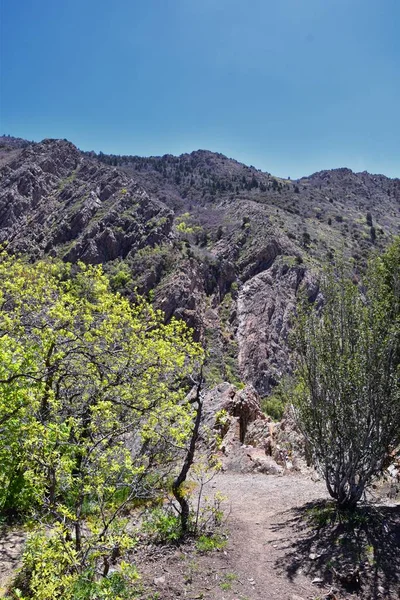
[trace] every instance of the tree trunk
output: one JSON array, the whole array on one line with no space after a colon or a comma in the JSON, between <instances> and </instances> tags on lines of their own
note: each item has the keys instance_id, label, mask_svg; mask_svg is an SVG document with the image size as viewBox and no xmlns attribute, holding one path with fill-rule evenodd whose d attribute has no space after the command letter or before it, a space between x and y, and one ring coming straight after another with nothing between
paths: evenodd
<instances>
[{"instance_id":1,"label":"tree trunk","mask_svg":"<svg viewBox=\"0 0 400 600\"><path fill-rule=\"evenodd\" d=\"M181 471L173 483L172 490L175 498L178 502L180 506L181 532L183 538L188 532L190 509L189 504L182 490L182 484L185 482L191 466L194 460L196 442L197 442L202 413L202 408L201 389L203 381L201 370L198 386L197 385L195 402L197 400L197 408L194 426L189 446Z\"/></svg>"}]
</instances>

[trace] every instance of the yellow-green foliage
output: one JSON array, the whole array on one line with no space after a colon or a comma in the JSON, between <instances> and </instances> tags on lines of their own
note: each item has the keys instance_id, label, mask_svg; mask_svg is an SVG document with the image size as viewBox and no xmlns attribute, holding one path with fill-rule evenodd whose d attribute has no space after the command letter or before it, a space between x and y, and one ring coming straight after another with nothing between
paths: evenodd
<instances>
[{"instance_id":1,"label":"yellow-green foliage","mask_svg":"<svg viewBox=\"0 0 400 600\"><path fill-rule=\"evenodd\" d=\"M23 561L26 575L29 579L29 588L36 600L51 600L55 598L60 598L62 593L64 600L71 598L68 592L79 575L76 569L78 565L78 558L72 542L63 539L61 526L57 524L52 532L48 534L45 529L39 529L33 534L29 536L26 544Z\"/></svg>"},{"instance_id":2,"label":"yellow-green foliage","mask_svg":"<svg viewBox=\"0 0 400 600\"><path fill-rule=\"evenodd\" d=\"M185 235L193 234L202 231L202 227L198 226L199 225L194 224L192 215L188 212L186 212L176 218L176 229L180 234Z\"/></svg>"},{"instance_id":3,"label":"yellow-green foliage","mask_svg":"<svg viewBox=\"0 0 400 600\"><path fill-rule=\"evenodd\" d=\"M13 516L34 511L50 520L51 538L46 547L51 554L61 542L65 552L70 545L76 565L63 569L67 574L100 564L105 565L115 549L121 553L135 541L125 533L125 525L120 518L124 508L137 498L152 497L164 493L168 476L191 430L193 409L185 400L186 391L181 381L195 370L202 359L202 349L191 339L191 333L182 321L173 320L166 326L161 312L155 310L142 299L133 307L128 300L112 292L108 280L99 267L73 266L52 261L41 261L33 265L1 253L0 261L0 515ZM32 590L35 598L66 597L65 593ZM33 568L32 587L44 580L39 565ZM62 523L62 527L51 527L51 521ZM27 552L34 552L33 541Z\"/></svg>"},{"instance_id":4,"label":"yellow-green foliage","mask_svg":"<svg viewBox=\"0 0 400 600\"><path fill-rule=\"evenodd\" d=\"M214 534L212 535L201 535L196 543L196 549L200 552L204 553L209 552L216 550L221 550L225 548L227 544L226 538L220 534Z\"/></svg>"}]
</instances>

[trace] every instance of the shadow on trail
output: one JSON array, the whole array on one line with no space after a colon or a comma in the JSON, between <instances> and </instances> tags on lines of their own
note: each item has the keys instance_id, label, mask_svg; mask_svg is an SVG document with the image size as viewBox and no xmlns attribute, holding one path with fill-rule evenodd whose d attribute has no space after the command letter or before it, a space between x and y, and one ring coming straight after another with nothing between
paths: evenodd
<instances>
[{"instance_id":1,"label":"shadow on trail","mask_svg":"<svg viewBox=\"0 0 400 600\"><path fill-rule=\"evenodd\" d=\"M300 569L310 577L321 579L320 584L329 584L356 594L361 598L375 600L383 598L397 600L400 596L400 506L393 507L370 505L361 506L353 513L338 511L331 501L322 501L307 504L299 508L284 513L282 521L272 529L276 532L281 532L284 536L281 540L286 555L277 562L276 567L287 573L288 577L292 580Z\"/></svg>"}]
</instances>

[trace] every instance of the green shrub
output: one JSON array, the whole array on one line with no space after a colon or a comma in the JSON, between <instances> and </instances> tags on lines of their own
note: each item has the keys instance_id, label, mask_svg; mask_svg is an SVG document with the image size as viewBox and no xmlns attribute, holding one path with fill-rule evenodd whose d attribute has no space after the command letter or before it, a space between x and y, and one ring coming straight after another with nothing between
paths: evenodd
<instances>
[{"instance_id":1,"label":"green shrub","mask_svg":"<svg viewBox=\"0 0 400 600\"><path fill-rule=\"evenodd\" d=\"M215 534L211 535L201 535L198 539L196 543L196 549L201 552L210 552L216 550L220 550L225 548L227 544L227 540L223 535L219 534Z\"/></svg>"},{"instance_id":2,"label":"green shrub","mask_svg":"<svg viewBox=\"0 0 400 600\"><path fill-rule=\"evenodd\" d=\"M111 288L113 292L119 292L125 289L128 284L132 281L132 276L128 269L124 266L118 271L110 277L110 282Z\"/></svg>"},{"instance_id":3,"label":"green shrub","mask_svg":"<svg viewBox=\"0 0 400 600\"><path fill-rule=\"evenodd\" d=\"M107 576L99 578L98 570L93 566L82 571L73 543L67 539L61 525L56 525L51 531L44 528L37 529L29 535L23 555L22 568L13 588L11 598L46 600L131 600L133 591L133 586L139 576L135 567L123 561L118 566L119 571L113 571Z\"/></svg>"},{"instance_id":4,"label":"green shrub","mask_svg":"<svg viewBox=\"0 0 400 600\"><path fill-rule=\"evenodd\" d=\"M285 409L285 403L279 398L275 396L265 398L261 400L261 408L264 413L269 416L273 418L274 420L279 421L282 419Z\"/></svg>"},{"instance_id":5,"label":"green shrub","mask_svg":"<svg viewBox=\"0 0 400 600\"><path fill-rule=\"evenodd\" d=\"M71 597L74 600L131 600L133 597L133 584L139 576L135 568L129 565L124 565L122 571L114 572L107 577L102 578L100 581L95 581L93 572L89 571L81 575L72 586L71 591Z\"/></svg>"},{"instance_id":6,"label":"green shrub","mask_svg":"<svg viewBox=\"0 0 400 600\"><path fill-rule=\"evenodd\" d=\"M26 594L26 598L34 598L38 600L74 599L69 592L77 579L77 556L72 542L65 539L61 525L57 525L51 533L44 528L38 529L28 536L22 560L23 565L17 586L13 591L16 597L23 597L18 587L22 587L22 593Z\"/></svg>"},{"instance_id":7,"label":"green shrub","mask_svg":"<svg viewBox=\"0 0 400 600\"><path fill-rule=\"evenodd\" d=\"M181 527L179 515L173 513L171 509L155 508L149 514L144 523L144 528L157 543L176 543L181 537Z\"/></svg>"},{"instance_id":8,"label":"green shrub","mask_svg":"<svg viewBox=\"0 0 400 600\"><path fill-rule=\"evenodd\" d=\"M293 396L295 389L295 382L291 376L284 376L279 383L274 389L271 395L261 400L261 408L264 413L278 421L282 419L286 406L293 398Z\"/></svg>"}]
</instances>

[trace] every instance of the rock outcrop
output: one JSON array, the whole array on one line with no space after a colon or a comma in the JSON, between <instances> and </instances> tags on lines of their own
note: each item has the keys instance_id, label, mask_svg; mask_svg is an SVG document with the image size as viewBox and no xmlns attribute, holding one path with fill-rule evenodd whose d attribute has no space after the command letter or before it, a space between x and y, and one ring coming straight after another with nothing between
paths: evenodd
<instances>
[{"instance_id":1,"label":"rock outcrop","mask_svg":"<svg viewBox=\"0 0 400 600\"><path fill-rule=\"evenodd\" d=\"M122 259L148 245L152 246L165 240L172 228L173 212L157 200L153 199L135 182L124 173L83 156L72 143L61 140L46 140L39 144L28 146L21 151L16 158L1 169L0 192L0 242L7 242L11 250L24 252L32 256L47 254L57 255L66 260L74 262L78 260L94 264L104 263L117 259Z\"/></svg>"},{"instance_id":2,"label":"rock outcrop","mask_svg":"<svg viewBox=\"0 0 400 600\"><path fill-rule=\"evenodd\" d=\"M220 439L218 449L224 469L243 472L261 472L267 474L282 474L298 467L300 463L299 458L303 450L293 423L288 418L280 423L275 423L260 410L260 399L255 389L249 385L240 390L228 383L224 383L217 386L204 395L203 405L203 434L208 444L208 431Z\"/></svg>"},{"instance_id":3,"label":"rock outcrop","mask_svg":"<svg viewBox=\"0 0 400 600\"><path fill-rule=\"evenodd\" d=\"M256 275L244 284L240 291L237 304L237 314L238 326L237 335L239 347L239 367L244 381L251 381L261 395L267 395L280 380L282 376L291 372L291 366L288 345L288 337L291 327L297 296L304 291L311 300L315 300L318 293L318 285L315 277L302 266L295 265L289 266L294 262L291 258L289 264L283 259L274 263L270 269Z\"/></svg>"}]
</instances>

